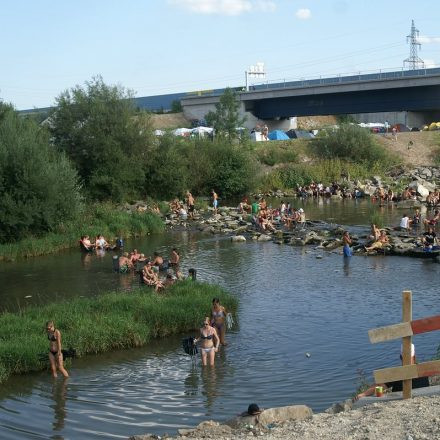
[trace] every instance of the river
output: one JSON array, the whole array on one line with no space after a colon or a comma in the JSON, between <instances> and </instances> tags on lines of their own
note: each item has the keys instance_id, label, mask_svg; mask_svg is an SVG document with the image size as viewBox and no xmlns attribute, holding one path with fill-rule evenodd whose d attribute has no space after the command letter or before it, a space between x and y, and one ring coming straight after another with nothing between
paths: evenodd
<instances>
[{"instance_id":1,"label":"river","mask_svg":"<svg viewBox=\"0 0 440 440\"><path fill-rule=\"evenodd\" d=\"M240 302L236 324L227 337L229 344L217 356L215 369L201 369L198 358L194 363L181 349L181 335L152 342L148 347L76 359L69 369L71 376L68 380L52 380L47 371L13 378L0 387L0 439L73 439L126 438L130 435L148 432L159 434L175 432L178 427L192 426L206 419L224 420L246 409L249 403L255 402L264 407L306 403L317 412L354 394L361 369L370 379L372 370L399 364L400 345L398 341L372 345L368 341L367 329L398 322L401 318L401 291L407 289L413 290L413 314L415 318L438 314L438 279L440 265L433 261L394 257L354 257L346 261L337 253L325 253L312 247L300 248L284 245L252 242L233 244L226 238L185 231L152 236L127 243L128 247L136 247L148 254L157 249L167 254L174 245L181 251L184 269L196 267L200 279L221 284L236 295ZM44 302L77 295L95 295L113 288L128 291L138 279L112 273L111 254L84 256L74 249L60 254L0 265L2 285L1 308L13 310L28 302ZM364 201L327 202L319 203L310 201L304 205L308 217L361 226L368 222L368 215L379 208ZM414 337L418 361L428 360L434 355L439 341L435 333ZM386 207L381 209L389 224L398 222L401 211Z\"/></svg>"}]
</instances>

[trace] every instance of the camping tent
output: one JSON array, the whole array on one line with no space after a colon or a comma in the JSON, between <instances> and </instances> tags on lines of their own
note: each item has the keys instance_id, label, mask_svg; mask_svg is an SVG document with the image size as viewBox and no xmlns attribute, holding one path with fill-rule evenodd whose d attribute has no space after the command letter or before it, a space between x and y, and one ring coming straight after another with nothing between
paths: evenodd
<instances>
[{"instance_id":1,"label":"camping tent","mask_svg":"<svg viewBox=\"0 0 440 440\"><path fill-rule=\"evenodd\" d=\"M187 128L178 128L173 131L173 134L176 136L190 136L192 130Z\"/></svg>"},{"instance_id":2,"label":"camping tent","mask_svg":"<svg viewBox=\"0 0 440 440\"><path fill-rule=\"evenodd\" d=\"M200 126L191 130L191 133L200 137L204 137L206 135L211 135L213 132L213 128L209 127L204 127Z\"/></svg>"},{"instance_id":3,"label":"camping tent","mask_svg":"<svg viewBox=\"0 0 440 440\"><path fill-rule=\"evenodd\" d=\"M269 140L289 140L289 138L283 131L279 130L275 130L271 132L270 132L268 136Z\"/></svg>"},{"instance_id":4,"label":"camping tent","mask_svg":"<svg viewBox=\"0 0 440 440\"><path fill-rule=\"evenodd\" d=\"M315 136L309 132L305 130L296 130L292 129L288 131L287 130L286 134L289 138L294 139L300 138L307 139L311 139Z\"/></svg>"}]
</instances>

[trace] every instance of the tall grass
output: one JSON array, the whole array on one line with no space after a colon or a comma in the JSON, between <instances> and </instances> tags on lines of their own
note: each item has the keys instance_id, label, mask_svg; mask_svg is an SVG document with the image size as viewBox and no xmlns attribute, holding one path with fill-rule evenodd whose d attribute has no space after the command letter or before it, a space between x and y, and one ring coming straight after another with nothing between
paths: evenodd
<instances>
[{"instance_id":1,"label":"tall grass","mask_svg":"<svg viewBox=\"0 0 440 440\"><path fill-rule=\"evenodd\" d=\"M99 234L103 234L107 240L113 240L119 236L126 237L147 235L148 233L161 232L164 226L160 217L153 213L125 212L109 204L100 204L94 206L84 213L81 219L74 222L58 226L56 230L41 237L31 237L12 243L0 244L0 260L13 260L19 257L32 257L47 254L78 245L79 238L83 235L94 237Z\"/></svg>"},{"instance_id":2,"label":"tall grass","mask_svg":"<svg viewBox=\"0 0 440 440\"><path fill-rule=\"evenodd\" d=\"M281 167L263 176L260 181L259 189L263 191L275 189L285 189L294 188L298 185L308 185L313 181L328 184L334 181L340 182L342 177L347 177L352 180L368 178L376 174L380 175L385 171L380 163L366 164L355 163L336 158L334 159L323 159L310 163L304 163L292 164Z\"/></svg>"},{"instance_id":3,"label":"tall grass","mask_svg":"<svg viewBox=\"0 0 440 440\"><path fill-rule=\"evenodd\" d=\"M199 328L204 316L209 315L212 297L218 297L228 310L235 311L237 307L237 300L221 288L217 286L191 281L184 281L175 284L161 294L157 294L151 289L147 287L129 292L108 293L92 298L77 298L64 302L38 306L32 306L17 313L6 313L0 316L0 383L6 380L10 375L43 370L48 368L48 361L41 355L48 352L48 340L44 330L46 321L54 320L57 328L61 331L63 348L72 347L76 349L78 356L106 352L117 349L137 347L147 344L150 339L193 330Z\"/></svg>"}]
</instances>

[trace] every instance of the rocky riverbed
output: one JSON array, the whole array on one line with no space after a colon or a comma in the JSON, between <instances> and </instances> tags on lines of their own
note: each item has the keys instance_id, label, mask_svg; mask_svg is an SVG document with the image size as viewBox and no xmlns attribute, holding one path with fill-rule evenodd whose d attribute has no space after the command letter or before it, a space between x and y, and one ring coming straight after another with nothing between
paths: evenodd
<instances>
[{"instance_id":1,"label":"rocky riverbed","mask_svg":"<svg viewBox=\"0 0 440 440\"><path fill-rule=\"evenodd\" d=\"M208 439L226 440L237 439L247 439L257 437L267 440L281 439L286 440L426 440L440 439L440 395L425 397L418 397L408 400L376 403L354 410L342 412L337 414L325 413L316 414L311 418L304 420L281 423L273 423L268 427L250 426L237 430L215 422L203 422L193 430L183 430L181 435L177 437L169 437L165 436L161 438L179 438L191 440ZM132 440L146 440L159 439L159 437L147 434L131 437Z\"/></svg>"}]
</instances>

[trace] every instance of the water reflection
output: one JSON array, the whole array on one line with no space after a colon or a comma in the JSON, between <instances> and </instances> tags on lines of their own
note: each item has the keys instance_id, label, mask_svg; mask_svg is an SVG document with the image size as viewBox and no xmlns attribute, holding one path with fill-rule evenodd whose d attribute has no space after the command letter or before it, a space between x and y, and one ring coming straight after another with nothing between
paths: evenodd
<instances>
[{"instance_id":1,"label":"water reflection","mask_svg":"<svg viewBox=\"0 0 440 440\"><path fill-rule=\"evenodd\" d=\"M54 431L61 431L64 427L65 419L67 414L66 407L67 391L67 387L68 379L63 378L60 380L54 380L52 387L52 396L54 404L52 405L54 413L54 420L52 425Z\"/></svg>"},{"instance_id":2,"label":"water reflection","mask_svg":"<svg viewBox=\"0 0 440 440\"><path fill-rule=\"evenodd\" d=\"M351 271L350 266L352 257L343 257L343 272L346 277L349 277L351 273Z\"/></svg>"}]
</instances>

